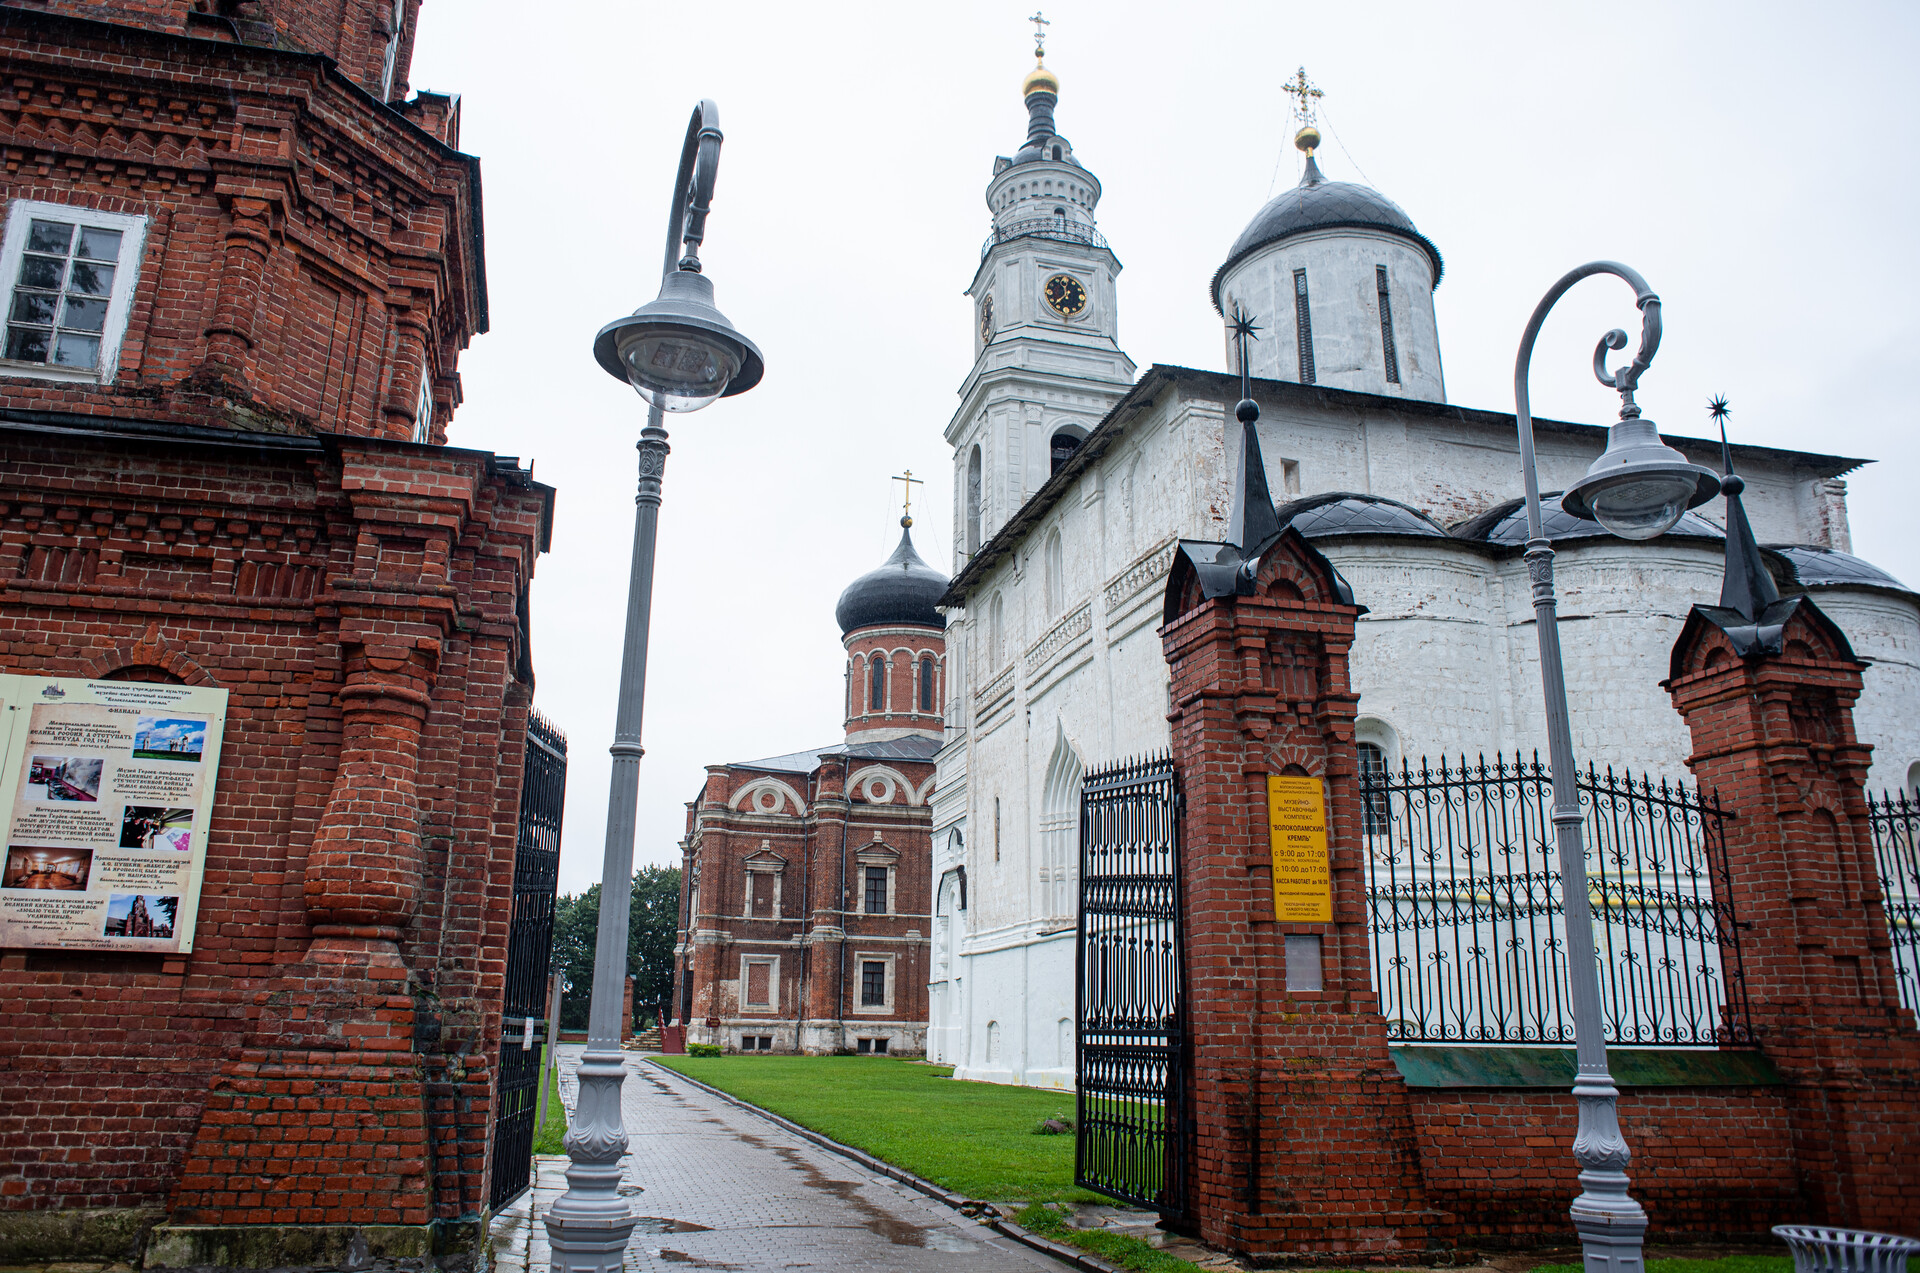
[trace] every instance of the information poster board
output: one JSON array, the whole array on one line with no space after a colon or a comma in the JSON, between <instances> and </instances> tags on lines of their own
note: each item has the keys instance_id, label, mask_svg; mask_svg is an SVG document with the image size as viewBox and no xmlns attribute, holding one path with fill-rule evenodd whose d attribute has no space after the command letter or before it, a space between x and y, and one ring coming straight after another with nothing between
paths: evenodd
<instances>
[{"instance_id":1,"label":"information poster board","mask_svg":"<svg viewBox=\"0 0 1920 1273\"><path fill-rule=\"evenodd\" d=\"M1269 775L1267 781L1275 919L1284 922L1332 922L1331 885L1323 781L1315 777Z\"/></svg>"},{"instance_id":2,"label":"information poster board","mask_svg":"<svg viewBox=\"0 0 1920 1273\"><path fill-rule=\"evenodd\" d=\"M0 947L183 953L191 952L227 704L227 690L179 685L2 675L0 679L0 808L6 819L4 862L0 864Z\"/></svg>"}]
</instances>

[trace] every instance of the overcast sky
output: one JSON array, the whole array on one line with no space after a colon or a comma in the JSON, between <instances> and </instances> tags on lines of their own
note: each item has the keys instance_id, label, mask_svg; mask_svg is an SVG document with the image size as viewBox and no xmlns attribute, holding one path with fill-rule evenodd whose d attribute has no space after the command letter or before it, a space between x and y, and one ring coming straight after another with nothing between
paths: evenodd
<instances>
[{"instance_id":1,"label":"overcast sky","mask_svg":"<svg viewBox=\"0 0 1920 1273\"><path fill-rule=\"evenodd\" d=\"M1021 144L1033 1L927 5L633 3L620 0L430 0L422 12L412 84L463 96L462 148L482 158L492 328L465 353L452 443L528 458L559 492L553 541L532 585L537 703L571 739L561 888L573 892L598 879L642 402L591 361L593 333L656 294L669 191L689 112L701 96L717 101L726 138L704 257L720 306L765 352L767 377L750 393L676 419L662 510L636 862L673 863L704 765L795 751L841 738L843 657L832 608L845 583L881 562L898 538L895 472L918 474L915 538L928 562L950 570L951 454L941 437L971 360L969 284L989 222L983 195L994 157ZM1120 259L1120 342L1136 362L1223 368L1222 337L1205 288L1242 226L1299 172L1283 83L1300 64L1324 91L1322 165L1331 179L1370 183L1403 207L1447 259L1436 298L1448 395L1456 404L1510 411L1513 354L1530 309L1555 277L1585 260L1612 256L1641 270L1665 301L1666 337L1639 399L1666 433L1705 435L1707 397L1729 395L1736 440L1878 460L1849 479L1855 552L1920 586L1920 499L1901 491L1915 479L1916 265L1916 12L1912 4L1447 4L1141 4L1055 0L1046 60L1063 82L1057 124L1104 186L1098 221ZM1587 369L1599 333L1638 323L1625 285L1595 279L1558 306L1533 362L1537 414L1606 424L1616 400Z\"/></svg>"}]
</instances>

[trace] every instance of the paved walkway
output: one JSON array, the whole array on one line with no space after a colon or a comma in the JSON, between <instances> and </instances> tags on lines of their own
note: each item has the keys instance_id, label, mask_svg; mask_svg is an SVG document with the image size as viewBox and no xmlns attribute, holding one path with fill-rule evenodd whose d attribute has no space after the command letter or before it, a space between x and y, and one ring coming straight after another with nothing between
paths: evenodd
<instances>
[{"instance_id":1,"label":"paved walkway","mask_svg":"<svg viewBox=\"0 0 1920 1273\"><path fill-rule=\"evenodd\" d=\"M645 1217L627 1253L626 1268L633 1272L696 1268L738 1270L824 1269L996 1273L1006 1270L1061 1272L1063 1265L1025 1248L885 1177L876 1176L748 1111L720 1100L636 1057L629 1059L622 1104L632 1150L622 1163L635 1211ZM495 1222L494 1236L496 1273L544 1273L550 1261L542 1215L564 1188L564 1159L540 1158L534 1188ZM560 1046L562 1100L572 1112L577 1088L575 1072L583 1046Z\"/></svg>"}]
</instances>

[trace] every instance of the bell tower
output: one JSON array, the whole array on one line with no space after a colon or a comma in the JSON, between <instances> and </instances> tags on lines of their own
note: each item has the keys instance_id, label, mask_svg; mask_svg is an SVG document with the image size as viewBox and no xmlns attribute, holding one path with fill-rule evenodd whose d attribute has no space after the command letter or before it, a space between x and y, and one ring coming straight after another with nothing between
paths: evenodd
<instances>
[{"instance_id":1,"label":"bell tower","mask_svg":"<svg viewBox=\"0 0 1920 1273\"><path fill-rule=\"evenodd\" d=\"M997 157L985 197L993 220L968 295L974 304L974 365L960 389L961 403L945 434L955 449L955 570L1034 493L1131 385L1136 367L1118 345L1116 278L1122 267L1095 225L1101 182L1075 158L1071 144L1055 130L1060 81L1044 64L1045 19L1036 14L1036 65L1022 83L1029 130L1015 157Z\"/></svg>"}]
</instances>

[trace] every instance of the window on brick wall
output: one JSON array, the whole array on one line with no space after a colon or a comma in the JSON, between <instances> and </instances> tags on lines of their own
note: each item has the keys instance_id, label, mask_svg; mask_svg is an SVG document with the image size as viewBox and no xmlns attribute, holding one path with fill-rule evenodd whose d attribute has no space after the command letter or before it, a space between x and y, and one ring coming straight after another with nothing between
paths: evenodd
<instances>
[{"instance_id":1,"label":"window on brick wall","mask_svg":"<svg viewBox=\"0 0 1920 1273\"><path fill-rule=\"evenodd\" d=\"M929 713L935 710L935 692L934 687L935 665L932 656L923 656L920 661L920 679L919 696L920 712Z\"/></svg>"},{"instance_id":2,"label":"window on brick wall","mask_svg":"<svg viewBox=\"0 0 1920 1273\"><path fill-rule=\"evenodd\" d=\"M887 867L866 867L865 872L865 886L864 911L868 914L887 914L888 871Z\"/></svg>"},{"instance_id":3,"label":"window on brick wall","mask_svg":"<svg viewBox=\"0 0 1920 1273\"><path fill-rule=\"evenodd\" d=\"M882 712L885 708L887 663L884 656L876 652L871 658L869 669L869 712Z\"/></svg>"},{"instance_id":4,"label":"window on brick wall","mask_svg":"<svg viewBox=\"0 0 1920 1273\"><path fill-rule=\"evenodd\" d=\"M430 379L423 370L421 378L416 405L416 412L411 440L417 443L423 443L431 440L434 408Z\"/></svg>"},{"instance_id":5,"label":"window on brick wall","mask_svg":"<svg viewBox=\"0 0 1920 1273\"><path fill-rule=\"evenodd\" d=\"M104 384L113 380L130 310L147 223L145 217L103 213L63 205L17 200L11 205L0 255L0 275L9 287L1 374Z\"/></svg>"},{"instance_id":6,"label":"window on brick wall","mask_svg":"<svg viewBox=\"0 0 1920 1273\"><path fill-rule=\"evenodd\" d=\"M392 0L388 17L386 46L385 44L379 99L384 102L391 99L396 75L398 54L403 32L405 16L405 0Z\"/></svg>"},{"instance_id":7,"label":"window on brick wall","mask_svg":"<svg viewBox=\"0 0 1920 1273\"><path fill-rule=\"evenodd\" d=\"M862 961L861 986L861 1006L866 1007L884 1007L886 1003L886 964L882 961Z\"/></svg>"}]
</instances>

